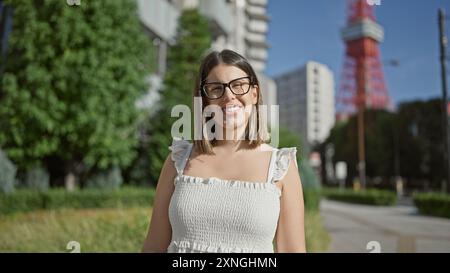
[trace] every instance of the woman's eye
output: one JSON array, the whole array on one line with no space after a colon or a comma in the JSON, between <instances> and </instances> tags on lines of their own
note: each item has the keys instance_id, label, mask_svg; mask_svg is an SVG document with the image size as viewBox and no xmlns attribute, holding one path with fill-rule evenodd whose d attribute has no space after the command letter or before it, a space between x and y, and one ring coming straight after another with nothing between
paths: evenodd
<instances>
[{"instance_id":1,"label":"woman's eye","mask_svg":"<svg viewBox=\"0 0 450 273\"><path fill-rule=\"evenodd\" d=\"M206 88L208 92L216 92L221 90L222 88L222 86L220 85L208 85Z\"/></svg>"},{"instance_id":2,"label":"woman's eye","mask_svg":"<svg viewBox=\"0 0 450 273\"><path fill-rule=\"evenodd\" d=\"M232 88L240 88L238 89L246 88L248 85L248 83L244 82L238 82L240 83L236 83L232 85Z\"/></svg>"}]
</instances>

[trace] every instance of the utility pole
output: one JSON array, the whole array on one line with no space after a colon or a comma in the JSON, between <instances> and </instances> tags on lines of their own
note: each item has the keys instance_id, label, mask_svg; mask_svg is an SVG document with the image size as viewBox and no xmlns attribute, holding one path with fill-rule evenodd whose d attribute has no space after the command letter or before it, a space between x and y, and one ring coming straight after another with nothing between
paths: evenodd
<instances>
[{"instance_id":1,"label":"utility pole","mask_svg":"<svg viewBox=\"0 0 450 273\"><path fill-rule=\"evenodd\" d=\"M442 101L442 124L445 150L444 153L444 162L446 167L447 173L447 182L446 189L449 194L450 192L450 162L449 158L450 150L448 120L447 106L448 102L447 97L447 92L448 88L447 83L447 69L446 64L447 58L446 53L448 41L445 32L445 11L441 8L438 12L439 37L440 53L441 75L443 96Z\"/></svg>"}]
</instances>

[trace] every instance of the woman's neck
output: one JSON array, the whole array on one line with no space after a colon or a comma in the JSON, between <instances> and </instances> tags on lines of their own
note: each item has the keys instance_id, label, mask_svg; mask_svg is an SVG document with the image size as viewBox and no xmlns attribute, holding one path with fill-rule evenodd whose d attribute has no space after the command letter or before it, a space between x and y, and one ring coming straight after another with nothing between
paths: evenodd
<instances>
[{"instance_id":1,"label":"woman's neck","mask_svg":"<svg viewBox=\"0 0 450 273\"><path fill-rule=\"evenodd\" d=\"M215 136L217 136L219 140L231 141L232 142L237 142L245 139L245 133L247 125L247 123L236 126L237 125L231 126L226 126L224 127L220 126L219 129L223 131L221 135L220 132Z\"/></svg>"},{"instance_id":2,"label":"woman's neck","mask_svg":"<svg viewBox=\"0 0 450 273\"><path fill-rule=\"evenodd\" d=\"M217 140L215 145L216 150L220 150L222 152L228 152L233 153L238 151L242 149L247 149L249 148L248 141L244 140Z\"/></svg>"}]
</instances>

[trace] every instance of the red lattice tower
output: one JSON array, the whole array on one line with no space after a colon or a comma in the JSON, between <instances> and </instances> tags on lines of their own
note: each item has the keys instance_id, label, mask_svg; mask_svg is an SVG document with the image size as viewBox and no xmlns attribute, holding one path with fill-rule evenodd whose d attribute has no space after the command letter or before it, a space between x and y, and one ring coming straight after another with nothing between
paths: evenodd
<instances>
[{"instance_id":1,"label":"red lattice tower","mask_svg":"<svg viewBox=\"0 0 450 273\"><path fill-rule=\"evenodd\" d=\"M361 108L368 108L385 109L390 107L390 99L386 87L380 59L380 53L378 44L383 40L384 33L382 27L376 23L373 8L367 4L367 0L348 0L348 14L347 25L342 31L342 37L346 45L344 68L342 74L341 84L336 99L338 114L349 114L354 112Z\"/></svg>"},{"instance_id":2,"label":"red lattice tower","mask_svg":"<svg viewBox=\"0 0 450 273\"><path fill-rule=\"evenodd\" d=\"M383 75L378 44L383 40L384 33L382 27L376 23L374 14L373 7L368 5L367 0L348 0L348 14L347 25L342 31L342 37L346 44L345 59L340 88L336 98L337 120L344 119L351 113L357 112L358 136L358 163L357 167L359 175L359 180L363 189L366 185L366 177L364 123L364 109L371 108L383 109L390 108L390 102Z\"/></svg>"}]
</instances>

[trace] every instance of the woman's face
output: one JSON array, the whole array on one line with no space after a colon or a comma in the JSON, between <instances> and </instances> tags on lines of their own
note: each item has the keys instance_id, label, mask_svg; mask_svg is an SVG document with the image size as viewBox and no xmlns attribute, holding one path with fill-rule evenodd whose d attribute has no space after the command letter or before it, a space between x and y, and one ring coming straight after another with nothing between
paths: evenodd
<instances>
[{"instance_id":1,"label":"woman's face","mask_svg":"<svg viewBox=\"0 0 450 273\"><path fill-rule=\"evenodd\" d=\"M216 120L217 123L225 128L233 128L246 126L252 109L252 106L256 104L258 100L258 87L255 85L250 85L250 80L244 77L250 76L238 67L230 65L220 64L211 70L206 79L206 83L231 83L231 87L235 93L239 93L241 89L244 91L249 90L248 92L242 95L237 95L232 92L229 87L225 88L223 95L217 99L206 99L208 105L216 105L221 108L223 115L223 121Z\"/></svg>"}]
</instances>

